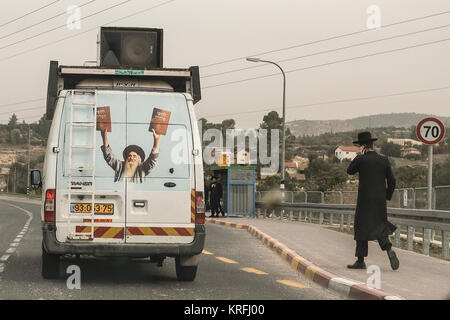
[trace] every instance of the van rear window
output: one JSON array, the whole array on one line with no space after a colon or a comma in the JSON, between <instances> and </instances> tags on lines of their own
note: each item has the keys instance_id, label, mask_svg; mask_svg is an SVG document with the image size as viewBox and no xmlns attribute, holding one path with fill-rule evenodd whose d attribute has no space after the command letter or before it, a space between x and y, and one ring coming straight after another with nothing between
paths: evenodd
<instances>
[{"instance_id":1,"label":"van rear window","mask_svg":"<svg viewBox=\"0 0 450 320\"><path fill-rule=\"evenodd\" d=\"M63 175L67 178L72 171L72 176L80 183L92 176L92 169L95 168L96 188L115 190L122 183L152 184L152 178L188 179L190 174L190 164L192 145L192 129L186 100L183 95L176 93L136 92L98 91L95 96L89 93L73 95L69 92L66 97L62 119L64 125L60 133L60 141L63 141L62 155L59 160L63 170ZM93 105L96 100L97 116L93 115ZM80 170L70 170L78 167Z\"/></svg>"}]
</instances>

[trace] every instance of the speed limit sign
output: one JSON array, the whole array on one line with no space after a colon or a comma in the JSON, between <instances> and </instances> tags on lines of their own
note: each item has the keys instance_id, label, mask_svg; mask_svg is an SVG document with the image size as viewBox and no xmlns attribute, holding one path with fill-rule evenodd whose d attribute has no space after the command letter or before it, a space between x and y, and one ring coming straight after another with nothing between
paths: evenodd
<instances>
[{"instance_id":1,"label":"speed limit sign","mask_svg":"<svg viewBox=\"0 0 450 320\"><path fill-rule=\"evenodd\" d=\"M430 117L431 118L426 118L421 121L418 125L416 129L417 136L419 140L426 144L430 145L437 144L444 137L445 133L445 128L443 124L439 119Z\"/></svg>"}]
</instances>

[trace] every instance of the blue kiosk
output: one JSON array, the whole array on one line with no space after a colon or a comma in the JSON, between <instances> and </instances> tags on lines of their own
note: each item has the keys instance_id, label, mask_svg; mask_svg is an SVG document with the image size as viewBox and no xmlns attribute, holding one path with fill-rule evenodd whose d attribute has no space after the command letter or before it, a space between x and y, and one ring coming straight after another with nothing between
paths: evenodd
<instances>
[{"instance_id":1,"label":"blue kiosk","mask_svg":"<svg viewBox=\"0 0 450 320\"><path fill-rule=\"evenodd\" d=\"M223 208L227 215L227 217L232 216L247 215L255 217L256 168L255 166L229 165L231 166L217 167L213 168L214 175L222 185L223 189L223 200L224 198Z\"/></svg>"}]
</instances>

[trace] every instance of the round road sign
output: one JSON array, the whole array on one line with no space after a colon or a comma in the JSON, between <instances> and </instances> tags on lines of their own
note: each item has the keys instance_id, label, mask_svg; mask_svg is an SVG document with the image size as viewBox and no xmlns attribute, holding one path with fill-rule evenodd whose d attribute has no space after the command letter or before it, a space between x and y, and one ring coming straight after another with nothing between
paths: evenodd
<instances>
[{"instance_id":1,"label":"round road sign","mask_svg":"<svg viewBox=\"0 0 450 320\"><path fill-rule=\"evenodd\" d=\"M417 136L419 140L428 145L437 144L444 137L445 133L445 128L443 124L439 119L430 117L431 118L426 118L419 122L416 129Z\"/></svg>"}]
</instances>

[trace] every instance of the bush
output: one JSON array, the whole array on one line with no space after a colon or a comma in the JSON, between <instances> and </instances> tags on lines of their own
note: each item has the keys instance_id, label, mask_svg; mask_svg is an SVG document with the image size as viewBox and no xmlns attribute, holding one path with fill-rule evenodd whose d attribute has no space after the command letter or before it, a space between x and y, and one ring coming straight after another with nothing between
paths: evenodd
<instances>
[{"instance_id":1,"label":"bush","mask_svg":"<svg viewBox=\"0 0 450 320\"><path fill-rule=\"evenodd\" d=\"M412 160L422 160L422 155L416 154L408 154L404 156L405 159Z\"/></svg>"}]
</instances>

